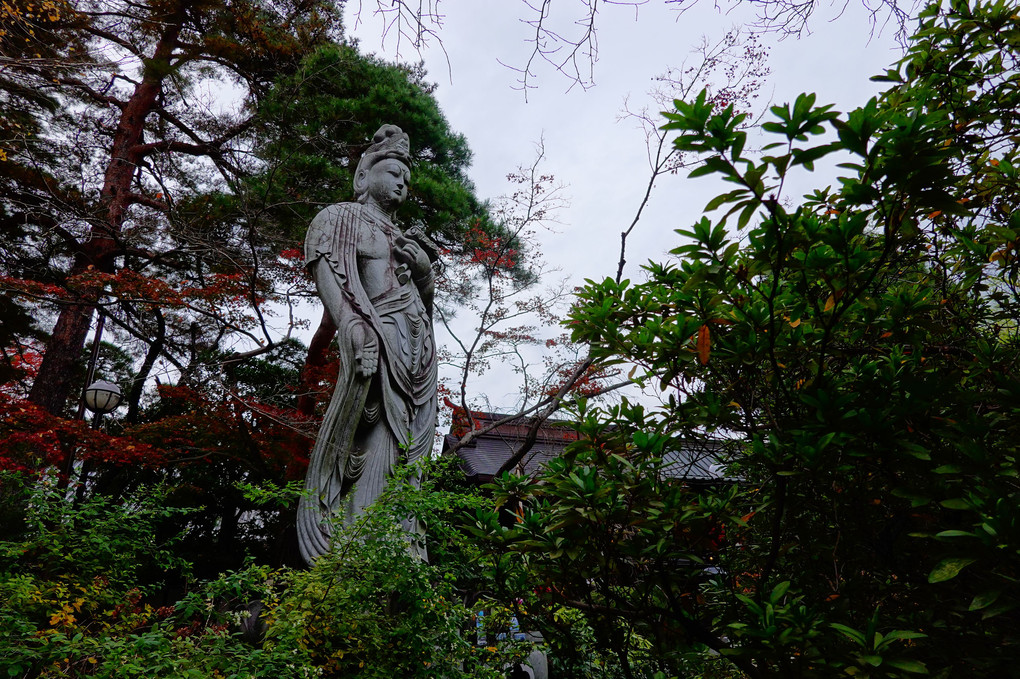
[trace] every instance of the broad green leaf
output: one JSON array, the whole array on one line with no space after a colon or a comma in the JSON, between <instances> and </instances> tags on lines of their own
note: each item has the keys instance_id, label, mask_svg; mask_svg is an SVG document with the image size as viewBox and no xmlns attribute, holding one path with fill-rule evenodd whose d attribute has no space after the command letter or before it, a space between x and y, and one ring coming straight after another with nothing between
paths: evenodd
<instances>
[{"instance_id":1,"label":"broad green leaf","mask_svg":"<svg viewBox=\"0 0 1020 679\"><path fill-rule=\"evenodd\" d=\"M863 647L867 644L863 633L846 625L838 623L830 623L830 626L843 634Z\"/></svg>"},{"instance_id":2,"label":"broad green leaf","mask_svg":"<svg viewBox=\"0 0 1020 679\"><path fill-rule=\"evenodd\" d=\"M1001 590L992 590L976 594L970 604L968 610L973 611L984 609L992 604L997 600L1001 593Z\"/></svg>"},{"instance_id":3,"label":"broad green leaf","mask_svg":"<svg viewBox=\"0 0 1020 679\"><path fill-rule=\"evenodd\" d=\"M886 660L887 665L906 672L918 674L929 674L928 670L925 664L921 661L902 659Z\"/></svg>"},{"instance_id":4,"label":"broad green leaf","mask_svg":"<svg viewBox=\"0 0 1020 679\"><path fill-rule=\"evenodd\" d=\"M1013 602L1003 602L992 605L983 611L982 616L982 620L989 619L1010 611L1017 607L1017 603Z\"/></svg>"},{"instance_id":5,"label":"broad green leaf","mask_svg":"<svg viewBox=\"0 0 1020 679\"><path fill-rule=\"evenodd\" d=\"M957 530L948 530L942 531L936 534L936 537L973 537L976 535L971 532L961 530Z\"/></svg>"},{"instance_id":6,"label":"broad green leaf","mask_svg":"<svg viewBox=\"0 0 1020 679\"><path fill-rule=\"evenodd\" d=\"M929 575L928 579L930 583L935 583L947 581L957 576L961 570L977 560L973 558L959 557L951 557L942 560L933 568Z\"/></svg>"}]
</instances>

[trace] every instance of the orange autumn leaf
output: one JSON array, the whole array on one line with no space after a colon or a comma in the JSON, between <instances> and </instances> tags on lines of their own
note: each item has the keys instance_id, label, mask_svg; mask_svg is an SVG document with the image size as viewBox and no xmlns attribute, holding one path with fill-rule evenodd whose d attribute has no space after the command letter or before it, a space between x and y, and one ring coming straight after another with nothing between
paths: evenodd
<instances>
[{"instance_id":1,"label":"orange autumn leaf","mask_svg":"<svg viewBox=\"0 0 1020 679\"><path fill-rule=\"evenodd\" d=\"M710 331L708 325L706 324L700 327L697 334L697 350L700 362L703 366L708 363L710 352Z\"/></svg>"}]
</instances>

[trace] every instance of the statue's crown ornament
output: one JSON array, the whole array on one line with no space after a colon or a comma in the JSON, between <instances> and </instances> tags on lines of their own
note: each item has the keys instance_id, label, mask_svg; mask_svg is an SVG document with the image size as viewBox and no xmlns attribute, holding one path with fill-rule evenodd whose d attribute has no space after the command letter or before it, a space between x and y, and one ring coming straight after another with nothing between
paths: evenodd
<instances>
[{"instance_id":1,"label":"statue's crown ornament","mask_svg":"<svg viewBox=\"0 0 1020 679\"><path fill-rule=\"evenodd\" d=\"M367 169L381 160L390 158L399 160L407 164L411 162L409 136L396 125L387 124L382 126L375 134L373 138L373 144L363 153L359 166L364 164Z\"/></svg>"}]
</instances>

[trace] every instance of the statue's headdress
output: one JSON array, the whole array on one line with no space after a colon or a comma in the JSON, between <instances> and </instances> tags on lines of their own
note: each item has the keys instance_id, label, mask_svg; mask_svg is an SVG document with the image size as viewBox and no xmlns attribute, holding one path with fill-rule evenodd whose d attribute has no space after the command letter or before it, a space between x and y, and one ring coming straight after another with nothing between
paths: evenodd
<instances>
[{"instance_id":1,"label":"statue's headdress","mask_svg":"<svg viewBox=\"0 0 1020 679\"><path fill-rule=\"evenodd\" d=\"M411 161L409 138L398 126L386 124L380 127L373 137L373 143L363 154L357 166L354 177L354 189L357 196L364 194L367 189L366 181L369 170L378 162L385 159L396 159L409 166Z\"/></svg>"}]
</instances>

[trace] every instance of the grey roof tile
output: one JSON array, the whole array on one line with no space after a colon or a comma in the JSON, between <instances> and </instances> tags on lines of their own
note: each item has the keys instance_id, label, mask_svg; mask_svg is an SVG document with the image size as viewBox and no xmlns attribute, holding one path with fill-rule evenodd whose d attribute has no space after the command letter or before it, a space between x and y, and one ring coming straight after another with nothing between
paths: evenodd
<instances>
[{"instance_id":1,"label":"grey roof tile","mask_svg":"<svg viewBox=\"0 0 1020 679\"><path fill-rule=\"evenodd\" d=\"M519 420L479 436L470 444L458 450L462 469L467 476L485 480L493 477L523 441L530 427L530 421ZM693 481L711 481L724 479L719 463L722 443L691 441L684 444L680 450L667 453L664 459L663 474L668 477ZM524 473L531 474L562 452L571 441L577 440L577 433L561 422L550 422L540 428L538 439L524 459ZM477 426L482 427L493 421L498 415L478 412L475 416ZM458 436L447 435L444 440L444 451L457 442Z\"/></svg>"}]
</instances>

